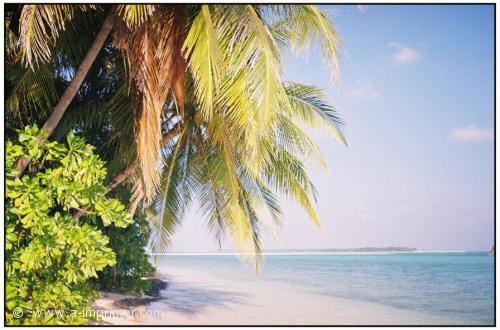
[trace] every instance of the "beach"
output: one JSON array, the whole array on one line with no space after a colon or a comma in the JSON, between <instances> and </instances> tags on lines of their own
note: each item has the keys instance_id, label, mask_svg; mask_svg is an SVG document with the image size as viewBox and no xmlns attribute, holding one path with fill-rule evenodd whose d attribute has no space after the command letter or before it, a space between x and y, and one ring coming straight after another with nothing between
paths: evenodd
<instances>
[{"instance_id":1,"label":"beach","mask_svg":"<svg viewBox=\"0 0 500 330\"><path fill-rule=\"evenodd\" d=\"M375 299L357 299L355 290L361 290L352 286L352 298L340 297L328 294L326 286L323 291L321 286L314 290L307 286L289 283L264 275L257 276L241 266L237 273L232 274L221 267L217 270L208 268L204 270L201 263L196 263L196 267L179 266L176 262L166 262L159 269L160 277L168 282L168 288L162 291L160 298L142 306L128 306L134 313L125 317L102 317L103 324L144 325L298 325L310 324L319 325L405 325L424 324L428 325L451 324L484 324L489 322L468 319L457 314L433 313L415 308L394 307L387 303L381 303ZM124 305L116 302L130 297L113 294L106 294L94 303L100 308L112 310ZM372 281L375 290L376 282ZM343 286L347 284L338 283Z\"/></svg>"},{"instance_id":2,"label":"beach","mask_svg":"<svg viewBox=\"0 0 500 330\"><path fill-rule=\"evenodd\" d=\"M186 269L179 268L169 270L169 274L165 277L170 286L162 293L164 298L145 306L131 307L137 317L103 317L104 323L119 325L232 325L236 324L257 325L265 325L288 324L292 325L309 324L400 324L399 319L394 319L393 314L398 311L375 304L355 302L345 299L320 296L295 290L291 286L275 284L252 285L218 278ZM100 298L96 303L101 308L112 310L120 307L115 303L121 300L134 298L134 296L105 293L107 297ZM410 324L417 324L426 321L425 316L409 312L397 313Z\"/></svg>"}]
</instances>

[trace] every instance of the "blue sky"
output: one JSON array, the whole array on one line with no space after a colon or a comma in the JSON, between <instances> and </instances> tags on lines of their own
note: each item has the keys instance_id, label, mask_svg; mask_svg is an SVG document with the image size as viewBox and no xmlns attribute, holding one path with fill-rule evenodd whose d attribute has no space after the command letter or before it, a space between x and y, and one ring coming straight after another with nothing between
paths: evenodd
<instances>
[{"instance_id":1,"label":"blue sky","mask_svg":"<svg viewBox=\"0 0 500 330\"><path fill-rule=\"evenodd\" d=\"M323 226L322 232L318 232L300 208L284 202L284 225L277 239L265 236L265 248L312 248L409 245L424 250L488 250L493 243L493 187L494 45L493 32L494 6L419 5L415 6L384 6L372 5L365 7L339 5L326 8L335 12L334 22L344 41L340 81L333 85L318 53L313 51L307 61L291 56L284 58L284 73L287 79L318 86L324 89L347 123L344 128L350 148L341 147L327 134L315 132L314 136L327 159L329 172L326 176L317 167L311 167L310 172L319 193L318 210ZM183 251L215 250L217 246L207 231L199 214L191 211L186 217L183 227L174 238L173 250Z\"/></svg>"}]
</instances>

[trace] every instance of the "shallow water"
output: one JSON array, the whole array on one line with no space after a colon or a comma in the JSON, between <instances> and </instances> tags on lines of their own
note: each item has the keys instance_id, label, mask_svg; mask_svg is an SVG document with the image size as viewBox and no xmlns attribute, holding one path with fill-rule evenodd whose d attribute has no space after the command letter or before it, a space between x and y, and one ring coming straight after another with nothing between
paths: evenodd
<instances>
[{"instance_id":1,"label":"shallow water","mask_svg":"<svg viewBox=\"0 0 500 330\"><path fill-rule=\"evenodd\" d=\"M235 255L171 255L158 257L158 269L168 271L169 267L188 269L205 272L223 279L229 279L233 281L254 282L265 284L276 283L292 285L295 289L321 296L329 296L363 302L378 304L390 307L396 311L410 311L428 315L430 324L434 318L441 323L474 325L494 323L494 257L482 252L466 252L464 253L405 253L383 254L281 254L266 255L262 267L261 274L257 277L251 269L242 265ZM394 317L404 317L405 313L395 313ZM408 321L401 319L402 324Z\"/></svg>"}]
</instances>

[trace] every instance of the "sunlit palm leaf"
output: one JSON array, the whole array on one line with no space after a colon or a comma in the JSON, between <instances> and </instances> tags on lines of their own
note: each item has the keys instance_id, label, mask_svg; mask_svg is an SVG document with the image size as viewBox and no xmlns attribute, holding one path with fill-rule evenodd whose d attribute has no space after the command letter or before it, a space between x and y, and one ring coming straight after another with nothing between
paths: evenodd
<instances>
[{"instance_id":1,"label":"sunlit palm leaf","mask_svg":"<svg viewBox=\"0 0 500 330\"><path fill-rule=\"evenodd\" d=\"M41 61L49 61L51 54L51 49L59 35L59 33L65 29L67 23L72 20L77 10L87 10L95 7L92 5L69 5L54 4L52 5L25 5L22 11L20 21L20 34L19 45L23 62L27 64L32 68Z\"/></svg>"},{"instance_id":2,"label":"sunlit palm leaf","mask_svg":"<svg viewBox=\"0 0 500 330\"><path fill-rule=\"evenodd\" d=\"M221 66L222 68L222 58L218 38L212 18L209 5L202 5L201 9L191 26L184 45L185 52L189 67L193 77L195 88L195 92L204 120L210 120L212 115L214 99L215 94L218 88Z\"/></svg>"},{"instance_id":3,"label":"sunlit palm leaf","mask_svg":"<svg viewBox=\"0 0 500 330\"><path fill-rule=\"evenodd\" d=\"M347 145L347 142L339 127L343 123L334 107L327 101L326 96L322 91L312 86L295 83L288 83L286 88L287 94L294 110L294 114L304 122L314 127L326 126L340 143Z\"/></svg>"},{"instance_id":4,"label":"sunlit palm leaf","mask_svg":"<svg viewBox=\"0 0 500 330\"><path fill-rule=\"evenodd\" d=\"M135 28L146 21L155 11L157 5L137 5L123 4L117 6L117 12L122 18L126 23L128 27L132 29Z\"/></svg>"},{"instance_id":5,"label":"sunlit palm leaf","mask_svg":"<svg viewBox=\"0 0 500 330\"><path fill-rule=\"evenodd\" d=\"M281 8L286 20L290 23L289 27L290 31L288 35L293 49L298 52L307 54L313 47L320 46L321 48L324 61L329 68L333 79L338 78L339 72L338 59L342 43L341 39L331 21L326 14L314 5L286 5Z\"/></svg>"}]
</instances>

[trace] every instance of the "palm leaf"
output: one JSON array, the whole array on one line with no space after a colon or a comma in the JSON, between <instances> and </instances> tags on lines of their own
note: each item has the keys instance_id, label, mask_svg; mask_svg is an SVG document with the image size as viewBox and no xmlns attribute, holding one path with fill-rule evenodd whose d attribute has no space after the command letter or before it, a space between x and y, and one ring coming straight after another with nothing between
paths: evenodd
<instances>
[{"instance_id":1,"label":"palm leaf","mask_svg":"<svg viewBox=\"0 0 500 330\"><path fill-rule=\"evenodd\" d=\"M187 167L189 154L184 152L185 148L182 148L185 129L178 137L176 142L172 144L172 149L165 157L165 166L162 178L161 190L155 199L153 205L156 212L155 216L149 219L153 225L153 235L149 243L149 250L156 253L166 252L171 242L171 238L174 233L176 228L180 225L185 211L190 202L191 191L188 186L187 181ZM185 146L189 149L189 143Z\"/></svg>"},{"instance_id":2,"label":"palm leaf","mask_svg":"<svg viewBox=\"0 0 500 330\"><path fill-rule=\"evenodd\" d=\"M217 90L220 76L220 72L222 65L222 56L220 51L218 38L212 18L209 5L202 5L199 13L196 17L190 28L185 41L184 46L185 55L193 78L195 89L195 93L202 115L205 120L210 120L212 116L214 97Z\"/></svg>"},{"instance_id":3,"label":"palm leaf","mask_svg":"<svg viewBox=\"0 0 500 330\"><path fill-rule=\"evenodd\" d=\"M288 83L286 90L288 96L294 110L294 115L296 116L302 121L314 127L322 126L326 126L340 143L347 145L346 139L345 138L339 127L343 122L340 118L335 108L329 104L324 93L313 86L309 86L297 83Z\"/></svg>"},{"instance_id":4,"label":"palm leaf","mask_svg":"<svg viewBox=\"0 0 500 330\"><path fill-rule=\"evenodd\" d=\"M183 84L183 71L179 72L178 58L181 54L178 48L181 43L182 23L181 7L167 6L157 9L151 19L132 30L124 23L117 26L113 42L116 47L124 52L127 59L131 84L129 92L135 119L135 142L137 154L137 161L140 169L141 177L142 194L149 203L156 193L161 181L160 171L162 164L160 155L161 147L162 113L173 82ZM174 93L178 100L183 101L182 91L177 88Z\"/></svg>"},{"instance_id":5,"label":"palm leaf","mask_svg":"<svg viewBox=\"0 0 500 330\"><path fill-rule=\"evenodd\" d=\"M55 4L51 5L25 5L21 13L20 24L20 35L19 44L23 62L33 68L40 62L44 62L49 60L51 55L51 50L60 32L66 28L66 24L74 18L76 11L84 11L96 7L92 5L68 5Z\"/></svg>"},{"instance_id":6,"label":"palm leaf","mask_svg":"<svg viewBox=\"0 0 500 330\"><path fill-rule=\"evenodd\" d=\"M137 27L143 23L152 15L153 15L156 9L156 5L138 5L122 4L117 6L117 12L122 18L126 23L128 27L132 29Z\"/></svg>"},{"instance_id":7,"label":"palm leaf","mask_svg":"<svg viewBox=\"0 0 500 330\"><path fill-rule=\"evenodd\" d=\"M306 53L313 47L320 45L324 61L329 68L331 73L332 79L338 78L339 74L338 59L342 43L341 39L334 26L328 16L314 5L286 5L282 7L284 15L290 24L289 28L291 32L289 35L293 50L299 53Z\"/></svg>"}]
</instances>

